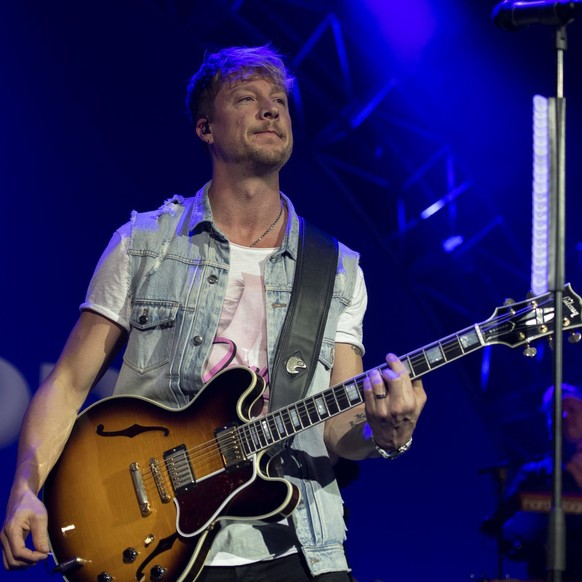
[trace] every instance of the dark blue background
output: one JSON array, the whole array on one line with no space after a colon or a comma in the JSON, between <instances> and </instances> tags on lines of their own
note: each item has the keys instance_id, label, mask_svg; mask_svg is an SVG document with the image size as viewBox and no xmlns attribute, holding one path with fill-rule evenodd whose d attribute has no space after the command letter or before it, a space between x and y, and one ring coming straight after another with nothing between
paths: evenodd
<instances>
[{"instance_id":1,"label":"dark blue background","mask_svg":"<svg viewBox=\"0 0 582 582\"><path fill-rule=\"evenodd\" d=\"M106 0L101 2L10 0L0 3L0 101L1 281L2 331L0 335L0 506L5 506L16 458L16 433L25 402L58 355L75 320L96 261L114 229L128 219L131 209L150 210L176 192L190 196L209 176L208 161L187 120L183 104L185 85L206 51L233 44L255 45L271 42L286 54L298 79L294 105L296 152L282 176L282 186L301 214L360 252L371 299L365 327L366 368L382 362L386 350L404 354L489 317L508 295L522 301L530 288L532 96L556 96L554 32L540 26L510 34L494 27L489 18L495 2L447 0L397 2L205 1ZM429 397L411 452L394 464L376 460L357 464L355 478L345 487L349 533L348 552L358 581L459 582L497 575L496 545L478 531L482 519L495 505L497 480L486 470L509 462L509 468L544 451L547 436L538 401L553 375L551 351L543 340L534 359L524 359L520 351L494 346L434 372L424 379ZM580 28L577 22L569 27L570 47L566 54L567 152L566 279L575 285L580 278L579 244L580 190ZM574 384L580 380L578 347L565 344L563 377ZM421 212L459 187L462 191L436 215L421 221ZM31 572L0 576L15 580L48 580L41 564ZM465 242L452 253L444 253L441 242L458 234ZM505 562L503 573L522 576L520 564Z\"/></svg>"}]
</instances>

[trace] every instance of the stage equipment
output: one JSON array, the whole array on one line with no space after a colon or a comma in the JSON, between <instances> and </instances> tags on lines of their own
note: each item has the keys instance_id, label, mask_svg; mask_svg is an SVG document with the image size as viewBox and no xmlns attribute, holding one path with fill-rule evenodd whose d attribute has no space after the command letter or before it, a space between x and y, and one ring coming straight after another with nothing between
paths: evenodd
<instances>
[{"instance_id":1,"label":"stage equipment","mask_svg":"<svg viewBox=\"0 0 582 582\"><path fill-rule=\"evenodd\" d=\"M549 261L548 288L554 290L556 325L553 341L553 377L554 381L552 439L553 471L552 504L548 521L548 540L547 569L550 582L561 582L565 567L565 522L562 504L562 475L561 470L562 448L562 392L563 348L562 325L563 303L562 289L565 278L565 223L565 135L564 54L567 49L567 25L571 23L581 6L581 2L552 2L543 0L527 2L505 0L495 7L492 14L493 23L505 30L514 30L534 24L555 26L556 74L556 98L548 98L549 196Z\"/></svg>"}]
</instances>

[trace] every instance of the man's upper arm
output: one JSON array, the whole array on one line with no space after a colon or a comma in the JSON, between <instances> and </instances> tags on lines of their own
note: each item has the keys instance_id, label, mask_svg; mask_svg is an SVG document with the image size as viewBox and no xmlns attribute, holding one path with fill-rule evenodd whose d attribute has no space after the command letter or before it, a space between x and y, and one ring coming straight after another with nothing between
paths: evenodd
<instances>
[{"instance_id":1,"label":"man's upper arm","mask_svg":"<svg viewBox=\"0 0 582 582\"><path fill-rule=\"evenodd\" d=\"M88 311L82 311L78 321L71 332L60 357L51 375L53 380L68 386L71 391L81 399L80 405L88 393L107 369L113 358L124 341L127 333L121 327L110 320L94 312Z\"/></svg>"},{"instance_id":2,"label":"man's upper arm","mask_svg":"<svg viewBox=\"0 0 582 582\"><path fill-rule=\"evenodd\" d=\"M346 343L337 343L335 347L336 352L334 365L332 370L330 382L332 386L345 381L361 373L363 369L362 353L359 347Z\"/></svg>"}]
</instances>

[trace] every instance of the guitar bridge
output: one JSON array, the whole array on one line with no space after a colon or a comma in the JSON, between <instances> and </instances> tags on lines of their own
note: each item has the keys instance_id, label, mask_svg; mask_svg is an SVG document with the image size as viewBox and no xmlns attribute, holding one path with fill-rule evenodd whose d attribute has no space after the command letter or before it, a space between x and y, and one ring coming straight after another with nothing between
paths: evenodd
<instances>
[{"instance_id":1,"label":"guitar bridge","mask_svg":"<svg viewBox=\"0 0 582 582\"><path fill-rule=\"evenodd\" d=\"M161 500L163 503L167 503L172 500L167 490L164 482L162 473L160 469L159 462L156 458L151 458L149 462L149 467L151 475L152 475Z\"/></svg>"},{"instance_id":2,"label":"guitar bridge","mask_svg":"<svg viewBox=\"0 0 582 582\"><path fill-rule=\"evenodd\" d=\"M248 462L243 450L241 442L239 438L236 426L232 426L221 429L216 429L215 434L218 445L226 470L235 470Z\"/></svg>"}]
</instances>

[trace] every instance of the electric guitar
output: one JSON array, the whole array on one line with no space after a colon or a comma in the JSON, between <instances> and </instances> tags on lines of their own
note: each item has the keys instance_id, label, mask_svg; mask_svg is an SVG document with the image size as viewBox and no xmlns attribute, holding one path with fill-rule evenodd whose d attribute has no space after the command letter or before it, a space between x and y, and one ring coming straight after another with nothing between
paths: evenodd
<instances>
[{"instance_id":1,"label":"electric guitar","mask_svg":"<svg viewBox=\"0 0 582 582\"><path fill-rule=\"evenodd\" d=\"M240 366L226 369L211 380L184 409L174 410L137 396L114 396L97 402L79 414L67 444L45 485L44 498L49 514L49 538L57 565L55 569L72 582L121 582L140 581L193 582L199 574L212 541L224 520L275 521L291 514L299 502L299 492L289 481L269 474L273 447L298 433L362 403L364 374L256 419L251 419L250 411L265 389L264 381L251 370ZM491 344L502 344L513 348L554 333L554 293L548 293L528 300L498 307L490 318L400 358L413 379ZM563 331L581 327L582 300L567 284L562 292Z\"/></svg>"}]
</instances>

